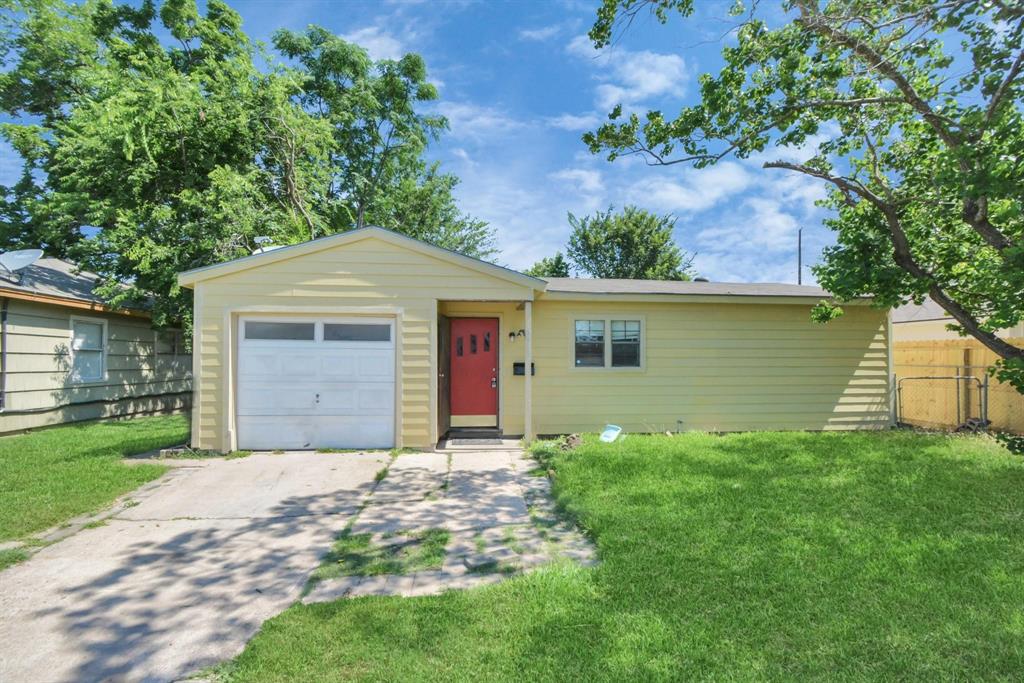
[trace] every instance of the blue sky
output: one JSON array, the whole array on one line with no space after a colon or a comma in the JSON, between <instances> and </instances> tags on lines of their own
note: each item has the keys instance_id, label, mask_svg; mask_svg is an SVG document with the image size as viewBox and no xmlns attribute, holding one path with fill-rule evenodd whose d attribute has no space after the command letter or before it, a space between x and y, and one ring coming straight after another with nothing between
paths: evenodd
<instances>
[{"instance_id":1,"label":"blue sky","mask_svg":"<svg viewBox=\"0 0 1024 683\"><path fill-rule=\"evenodd\" d=\"M804 226L804 263L813 263L832 236L821 224L824 212L813 205L825 192L821 184L785 171L761 169L764 158L725 162L705 170L676 167L649 167L638 159L621 159L613 163L589 153L579 138L620 102L628 109L658 108L669 114L696 98L698 75L721 67L720 50L732 23L726 13L730 2L703 3L698 16L661 25L652 20L639 20L613 48L597 53L584 37L595 17L596 2L579 0L522 0L515 2L452 0L357 2L353 0L228 0L241 14L250 37L268 42L275 28L301 29L315 22L363 46L376 58L396 58L409 51L422 53L441 97L432 107L449 118L451 130L428 153L463 180L456 193L462 208L496 227L502 264L521 269L565 246L569 231L566 212L581 214L630 203L677 217L676 241L687 251L696 252L696 271L714 280L796 282L796 231ZM0 158L0 171L6 177L16 164ZM799 153L770 151L764 157L794 156ZM805 269L804 283L814 280Z\"/></svg>"}]
</instances>

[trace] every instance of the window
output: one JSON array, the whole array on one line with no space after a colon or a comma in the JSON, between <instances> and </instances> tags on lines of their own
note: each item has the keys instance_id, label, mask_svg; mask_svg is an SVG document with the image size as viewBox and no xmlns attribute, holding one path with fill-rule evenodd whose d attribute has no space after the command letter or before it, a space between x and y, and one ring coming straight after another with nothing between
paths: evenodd
<instances>
[{"instance_id":1,"label":"window","mask_svg":"<svg viewBox=\"0 0 1024 683\"><path fill-rule=\"evenodd\" d=\"M160 330L155 332L155 352L157 356L176 356L185 353L183 333L179 330L167 329L169 330Z\"/></svg>"},{"instance_id":2,"label":"window","mask_svg":"<svg viewBox=\"0 0 1024 683\"><path fill-rule=\"evenodd\" d=\"M71 366L71 379L79 382L99 381L105 379L105 362L106 322L101 320L92 320L72 319Z\"/></svg>"},{"instance_id":3,"label":"window","mask_svg":"<svg viewBox=\"0 0 1024 683\"><path fill-rule=\"evenodd\" d=\"M313 341L315 337L315 323L283 322L269 322L245 321L245 340L284 340Z\"/></svg>"},{"instance_id":4,"label":"window","mask_svg":"<svg viewBox=\"0 0 1024 683\"><path fill-rule=\"evenodd\" d=\"M576 320L575 325L575 366L580 367L603 367L605 352L605 320Z\"/></svg>"},{"instance_id":5,"label":"window","mask_svg":"<svg viewBox=\"0 0 1024 683\"><path fill-rule=\"evenodd\" d=\"M469 338L470 340L470 354L477 354L477 335L471 334Z\"/></svg>"},{"instance_id":6,"label":"window","mask_svg":"<svg viewBox=\"0 0 1024 683\"><path fill-rule=\"evenodd\" d=\"M624 320L605 318L606 319L574 320L574 366L582 368L641 368L643 364L641 339L643 325L641 320Z\"/></svg>"},{"instance_id":7,"label":"window","mask_svg":"<svg viewBox=\"0 0 1024 683\"><path fill-rule=\"evenodd\" d=\"M456 338L456 355L460 357L464 355L463 339L462 335Z\"/></svg>"},{"instance_id":8,"label":"window","mask_svg":"<svg viewBox=\"0 0 1024 683\"><path fill-rule=\"evenodd\" d=\"M386 342L391 341L391 326L386 324L329 323L325 323L323 337L325 341Z\"/></svg>"},{"instance_id":9,"label":"window","mask_svg":"<svg viewBox=\"0 0 1024 683\"><path fill-rule=\"evenodd\" d=\"M611 320L611 367L640 367L640 321L633 321Z\"/></svg>"}]
</instances>

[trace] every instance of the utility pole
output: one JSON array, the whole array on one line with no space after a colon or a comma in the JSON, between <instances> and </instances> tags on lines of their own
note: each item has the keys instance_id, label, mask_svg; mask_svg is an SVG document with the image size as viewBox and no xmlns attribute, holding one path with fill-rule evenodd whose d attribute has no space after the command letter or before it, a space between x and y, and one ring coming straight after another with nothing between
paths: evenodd
<instances>
[{"instance_id":1,"label":"utility pole","mask_svg":"<svg viewBox=\"0 0 1024 683\"><path fill-rule=\"evenodd\" d=\"M798 285L802 284L802 232L803 228L801 226L798 230Z\"/></svg>"}]
</instances>

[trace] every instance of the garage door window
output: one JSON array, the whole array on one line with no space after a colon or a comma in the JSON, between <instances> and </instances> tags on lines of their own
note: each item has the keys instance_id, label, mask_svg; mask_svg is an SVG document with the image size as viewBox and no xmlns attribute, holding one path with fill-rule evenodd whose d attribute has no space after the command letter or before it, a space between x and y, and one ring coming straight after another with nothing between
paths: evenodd
<instances>
[{"instance_id":1,"label":"garage door window","mask_svg":"<svg viewBox=\"0 0 1024 683\"><path fill-rule=\"evenodd\" d=\"M281 322L267 322L245 321L245 339L250 340L277 340L310 341L315 340L315 323Z\"/></svg>"},{"instance_id":2,"label":"garage door window","mask_svg":"<svg viewBox=\"0 0 1024 683\"><path fill-rule=\"evenodd\" d=\"M325 323L323 337L325 341L372 342L391 342L391 326L386 324L338 323Z\"/></svg>"}]
</instances>

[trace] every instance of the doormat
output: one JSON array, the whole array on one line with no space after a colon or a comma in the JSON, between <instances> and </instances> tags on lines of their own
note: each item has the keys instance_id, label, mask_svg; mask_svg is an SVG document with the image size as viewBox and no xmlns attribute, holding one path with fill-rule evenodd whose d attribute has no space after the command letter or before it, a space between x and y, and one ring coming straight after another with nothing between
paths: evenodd
<instances>
[{"instance_id":1,"label":"doormat","mask_svg":"<svg viewBox=\"0 0 1024 683\"><path fill-rule=\"evenodd\" d=\"M451 445L466 446L501 445L503 445L503 440L496 438L455 438L453 439L449 439L447 443Z\"/></svg>"}]
</instances>

